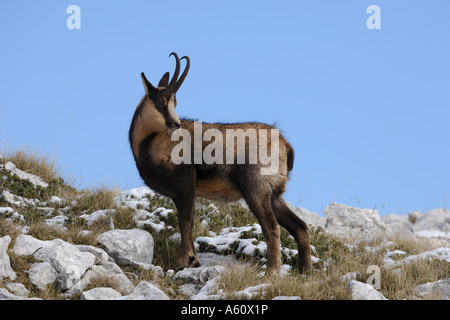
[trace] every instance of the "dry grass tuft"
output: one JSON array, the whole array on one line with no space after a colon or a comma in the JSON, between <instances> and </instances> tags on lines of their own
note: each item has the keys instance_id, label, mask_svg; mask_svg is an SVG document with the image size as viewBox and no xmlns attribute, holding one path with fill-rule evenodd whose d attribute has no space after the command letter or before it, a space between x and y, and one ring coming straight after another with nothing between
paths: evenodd
<instances>
[{"instance_id":1,"label":"dry grass tuft","mask_svg":"<svg viewBox=\"0 0 450 320\"><path fill-rule=\"evenodd\" d=\"M341 240L317 231L311 235L313 239L322 241L323 247L319 248L314 255L323 261L316 264L314 270L305 275L300 275L295 271L275 277L261 278L261 270L257 260L251 260L245 265L238 264L229 267L220 279L217 289L226 293L226 299L241 299L245 297L235 295L234 293L249 287L266 283L271 284L263 290L265 294L253 296L253 299L271 299L277 296L299 296L304 300L347 300L352 298L346 282L342 280L343 276L349 273L356 273L356 280L366 283L374 272L370 272L369 266L378 266L380 270L380 282L381 288L377 290L388 299L397 300L414 298L414 288L422 283L433 282L450 277L450 263L440 260L418 260L408 263L403 263L396 267L386 266L383 261L386 251L401 250L407 252L406 256L431 250L437 248L433 243L424 239L381 236L371 240ZM421 298L428 299L439 299L435 293ZM385 244L390 242L389 249ZM347 247L344 243L351 244Z\"/></svg>"},{"instance_id":2,"label":"dry grass tuft","mask_svg":"<svg viewBox=\"0 0 450 320\"><path fill-rule=\"evenodd\" d=\"M0 159L0 163L5 164L8 162L14 163L18 169L38 176L48 183L61 177L62 173L57 163L56 158L48 155L44 155L35 151L26 148L13 150L9 150L5 148L0 153L4 156Z\"/></svg>"}]
</instances>

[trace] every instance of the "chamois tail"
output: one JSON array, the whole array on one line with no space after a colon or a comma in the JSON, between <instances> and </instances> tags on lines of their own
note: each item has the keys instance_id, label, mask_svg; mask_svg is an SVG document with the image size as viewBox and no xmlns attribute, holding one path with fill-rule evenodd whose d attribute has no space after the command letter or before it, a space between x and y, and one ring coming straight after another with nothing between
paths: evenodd
<instances>
[{"instance_id":1,"label":"chamois tail","mask_svg":"<svg viewBox=\"0 0 450 320\"><path fill-rule=\"evenodd\" d=\"M294 159L294 150L289 144L286 145L287 149L287 162L288 172L289 172L293 169Z\"/></svg>"}]
</instances>

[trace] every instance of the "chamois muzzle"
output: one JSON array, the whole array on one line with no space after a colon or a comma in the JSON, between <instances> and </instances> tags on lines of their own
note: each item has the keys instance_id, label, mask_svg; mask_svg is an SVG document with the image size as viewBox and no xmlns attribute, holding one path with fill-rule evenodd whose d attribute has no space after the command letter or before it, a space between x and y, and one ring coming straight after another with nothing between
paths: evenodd
<instances>
[{"instance_id":1,"label":"chamois muzzle","mask_svg":"<svg viewBox=\"0 0 450 320\"><path fill-rule=\"evenodd\" d=\"M176 121L171 121L173 122L166 122L166 126L167 126L169 132L174 131L180 128L181 128L181 123Z\"/></svg>"}]
</instances>

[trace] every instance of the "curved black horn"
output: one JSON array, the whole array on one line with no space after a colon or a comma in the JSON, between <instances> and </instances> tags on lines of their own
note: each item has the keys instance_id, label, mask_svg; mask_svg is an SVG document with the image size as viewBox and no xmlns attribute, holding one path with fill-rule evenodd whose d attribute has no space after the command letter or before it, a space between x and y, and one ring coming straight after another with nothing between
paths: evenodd
<instances>
[{"instance_id":1,"label":"curved black horn","mask_svg":"<svg viewBox=\"0 0 450 320\"><path fill-rule=\"evenodd\" d=\"M171 52L173 53L170 53L169 57L173 55L175 57L176 61L176 66L173 77L172 78L168 86L170 88L174 88L174 86L176 86L178 75L179 77L180 67L180 60L178 56L175 52Z\"/></svg>"},{"instance_id":2,"label":"curved black horn","mask_svg":"<svg viewBox=\"0 0 450 320\"><path fill-rule=\"evenodd\" d=\"M174 92L176 93L182 84L188 73L190 68L190 60L188 56L183 56L180 60L186 59L186 65L184 70L182 74L178 80L174 88Z\"/></svg>"}]
</instances>

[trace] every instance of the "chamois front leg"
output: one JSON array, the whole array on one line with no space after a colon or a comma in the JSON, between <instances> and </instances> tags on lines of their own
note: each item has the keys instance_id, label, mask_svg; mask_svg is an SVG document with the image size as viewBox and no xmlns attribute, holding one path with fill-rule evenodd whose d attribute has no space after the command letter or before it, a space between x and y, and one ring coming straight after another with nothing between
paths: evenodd
<instances>
[{"instance_id":1,"label":"chamois front leg","mask_svg":"<svg viewBox=\"0 0 450 320\"><path fill-rule=\"evenodd\" d=\"M181 235L181 254L178 260L177 265L178 270L181 270L187 267L199 267L200 265L199 261L196 254L193 239L194 210L195 209L194 200L195 198L193 194L191 195L183 195L174 199L176 205L178 210L178 219Z\"/></svg>"}]
</instances>

